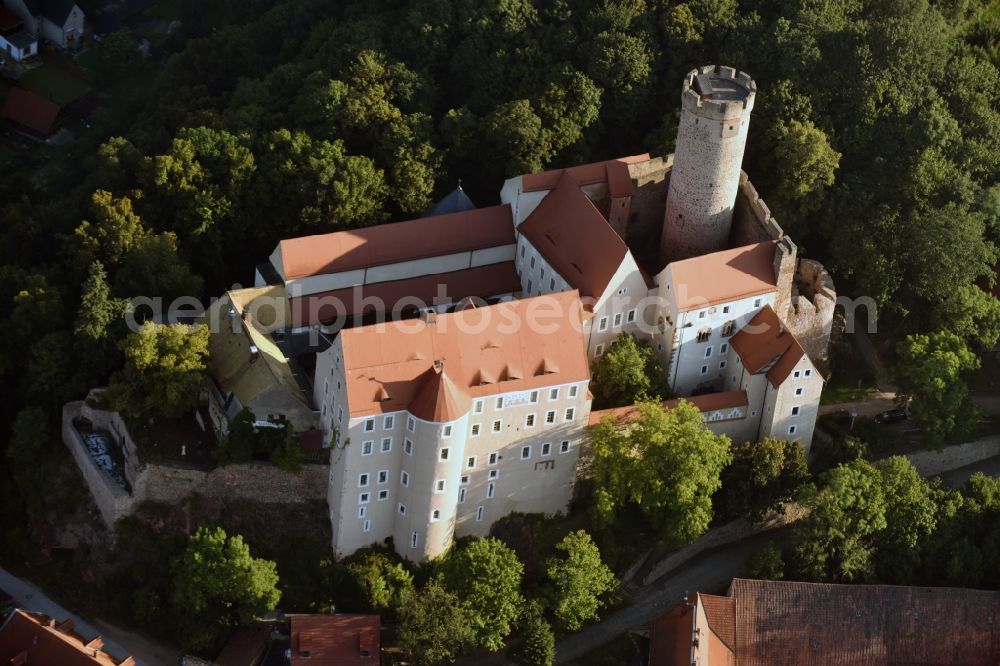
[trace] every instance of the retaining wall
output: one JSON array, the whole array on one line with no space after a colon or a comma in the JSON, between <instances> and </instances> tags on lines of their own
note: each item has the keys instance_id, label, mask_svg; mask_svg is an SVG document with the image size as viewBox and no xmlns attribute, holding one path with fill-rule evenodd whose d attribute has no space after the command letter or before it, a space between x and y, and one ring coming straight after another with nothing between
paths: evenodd
<instances>
[{"instance_id":1,"label":"retaining wall","mask_svg":"<svg viewBox=\"0 0 1000 666\"><path fill-rule=\"evenodd\" d=\"M329 467L321 464L307 464L297 473L286 472L268 463L249 463L219 467L209 471L170 463L143 463L139 460L136 446L118 413L95 409L83 401L67 403L63 409L62 429L63 439L77 463L106 524L110 527L119 519L134 512L138 505L145 501L177 503L192 495L228 500L241 499L264 503L291 504L326 501ZM73 424L75 418L88 418L96 429L108 432L114 440L112 444L120 447L125 460L125 475L132 487L131 494L122 488L107 472L97 467Z\"/></svg>"}]
</instances>

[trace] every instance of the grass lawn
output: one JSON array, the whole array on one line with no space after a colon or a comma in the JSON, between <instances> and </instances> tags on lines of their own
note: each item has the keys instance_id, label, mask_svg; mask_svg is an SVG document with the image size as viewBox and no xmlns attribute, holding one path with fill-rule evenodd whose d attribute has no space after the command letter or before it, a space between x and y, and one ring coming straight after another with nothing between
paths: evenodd
<instances>
[{"instance_id":1,"label":"grass lawn","mask_svg":"<svg viewBox=\"0 0 1000 666\"><path fill-rule=\"evenodd\" d=\"M862 399L876 391L876 381L873 373L867 364L848 339L841 339L831 346L830 362L831 376L823 392L821 399L821 404L838 404Z\"/></svg>"},{"instance_id":2,"label":"grass lawn","mask_svg":"<svg viewBox=\"0 0 1000 666\"><path fill-rule=\"evenodd\" d=\"M25 73L18 81L19 85L46 98L60 105L64 105L85 95L90 89L90 85L87 81L72 73L52 63L46 63Z\"/></svg>"}]
</instances>

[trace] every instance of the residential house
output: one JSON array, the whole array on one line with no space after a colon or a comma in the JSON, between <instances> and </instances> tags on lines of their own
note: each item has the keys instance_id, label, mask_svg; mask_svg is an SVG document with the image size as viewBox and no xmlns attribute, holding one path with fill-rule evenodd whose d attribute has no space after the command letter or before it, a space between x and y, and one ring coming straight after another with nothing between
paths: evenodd
<instances>
[{"instance_id":1,"label":"residential house","mask_svg":"<svg viewBox=\"0 0 1000 666\"><path fill-rule=\"evenodd\" d=\"M950 588L867 585L823 584L789 581L744 580L734 578L726 596L698 593L651 625L649 666L802 666L917 664L924 666L993 666L1000 663L1000 592Z\"/></svg>"},{"instance_id":2,"label":"residential house","mask_svg":"<svg viewBox=\"0 0 1000 666\"><path fill-rule=\"evenodd\" d=\"M81 45L85 29L85 14L73 0L4 0L5 6L23 19L26 29L33 37L45 39L60 48L67 49L78 49Z\"/></svg>"},{"instance_id":3,"label":"residential house","mask_svg":"<svg viewBox=\"0 0 1000 666\"><path fill-rule=\"evenodd\" d=\"M18 62L22 61L37 54L37 40L24 29L24 20L5 6L0 6L0 48L8 58Z\"/></svg>"},{"instance_id":4,"label":"residential house","mask_svg":"<svg viewBox=\"0 0 1000 666\"><path fill-rule=\"evenodd\" d=\"M336 613L332 614L289 614L290 636L289 662L291 666L379 666L381 653L380 620L379 615L347 614Z\"/></svg>"},{"instance_id":5,"label":"residential house","mask_svg":"<svg viewBox=\"0 0 1000 666\"><path fill-rule=\"evenodd\" d=\"M15 609L0 626L0 664L23 665L96 666L135 666L136 662L131 656L119 659L102 650L104 643L100 635L89 639L76 632L73 618L59 622L44 614Z\"/></svg>"},{"instance_id":6,"label":"residential house","mask_svg":"<svg viewBox=\"0 0 1000 666\"><path fill-rule=\"evenodd\" d=\"M58 105L30 91L15 86L9 89L3 106L0 110L0 116L8 120L15 129L33 138L40 139L45 139L55 132L60 119L61 109Z\"/></svg>"}]
</instances>

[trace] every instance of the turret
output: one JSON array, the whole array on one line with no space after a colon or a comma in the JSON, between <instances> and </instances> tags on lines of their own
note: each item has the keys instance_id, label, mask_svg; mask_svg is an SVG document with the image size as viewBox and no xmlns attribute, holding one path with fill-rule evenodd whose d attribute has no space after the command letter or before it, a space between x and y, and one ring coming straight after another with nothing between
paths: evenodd
<instances>
[{"instance_id":1,"label":"turret","mask_svg":"<svg viewBox=\"0 0 1000 666\"><path fill-rule=\"evenodd\" d=\"M665 262L697 256L725 249L728 243L750 117L757 87L750 76L733 68L709 65L687 73L682 89L682 106L673 165L670 176L661 246L661 258Z\"/></svg>"}]
</instances>

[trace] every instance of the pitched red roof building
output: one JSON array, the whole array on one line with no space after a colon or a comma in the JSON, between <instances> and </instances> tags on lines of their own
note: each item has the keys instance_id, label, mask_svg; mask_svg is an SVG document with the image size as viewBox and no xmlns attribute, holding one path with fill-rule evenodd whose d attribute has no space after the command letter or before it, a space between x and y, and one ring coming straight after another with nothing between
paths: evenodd
<instances>
[{"instance_id":1,"label":"pitched red roof building","mask_svg":"<svg viewBox=\"0 0 1000 666\"><path fill-rule=\"evenodd\" d=\"M15 666L95 666L135 666L135 660L131 657L120 660L102 650L104 643L100 636L88 639L75 632L73 619L58 622L45 614L14 610L0 627L0 664Z\"/></svg>"},{"instance_id":2,"label":"pitched red roof building","mask_svg":"<svg viewBox=\"0 0 1000 666\"><path fill-rule=\"evenodd\" d=\"M344 614L326 615L290 615L290 666L377 666L380 662L380 619L378 615Z\"/></svg>"},{"instance_id":3,"label":"pitched red roof building","mask_svg":"<svg viewBox=\"0 0 1000 666\"><path fill-rule=\"evenodd\" d=\"M696 661L703 666L825 666L911 665L932 666L995 666L1000 660L1000 592L945 588L874 585L843 585L734 579L727 597L697 594L691 602L683 604L651 625L649 666L689 666Z\"/></svg>"},{"instance_id":4,"label":"pitched red roof building","mask_svg":"<svg viewBox=\"0 0 1000 666\"><path fill-rule=\"evenodd\" d=\"M569 169L561 173L556 185L519 226L518 230L559 274L583 296L601 298L628 252L628 248L573 178Z\"/></svg>"},{"instance_id":5,"label":"pitched red roof building","mask_svg":"<svg viewBox=\"0 0 1000 666\"><path fill-rule=\"evenodd\" d=\"M794 335L780 319L770 305L765 305L731 340L730 344L739 355L748 371L755 374L766 369L768 381L775 388L782 384L805 353L803 348Z\"/></svg>"},{"instance_id":6,"label":"pitched red roof building","mask_svg":"<svg viewBox=\"0 0 1000 666\"><path fill-rule=\"evenodd\" d=\"M36 136L45 137L54 132L60 110L60 106L34 93L18 87L14 87L9 90L0 114L18 127Z\"/></svg>"}]
</instances>

